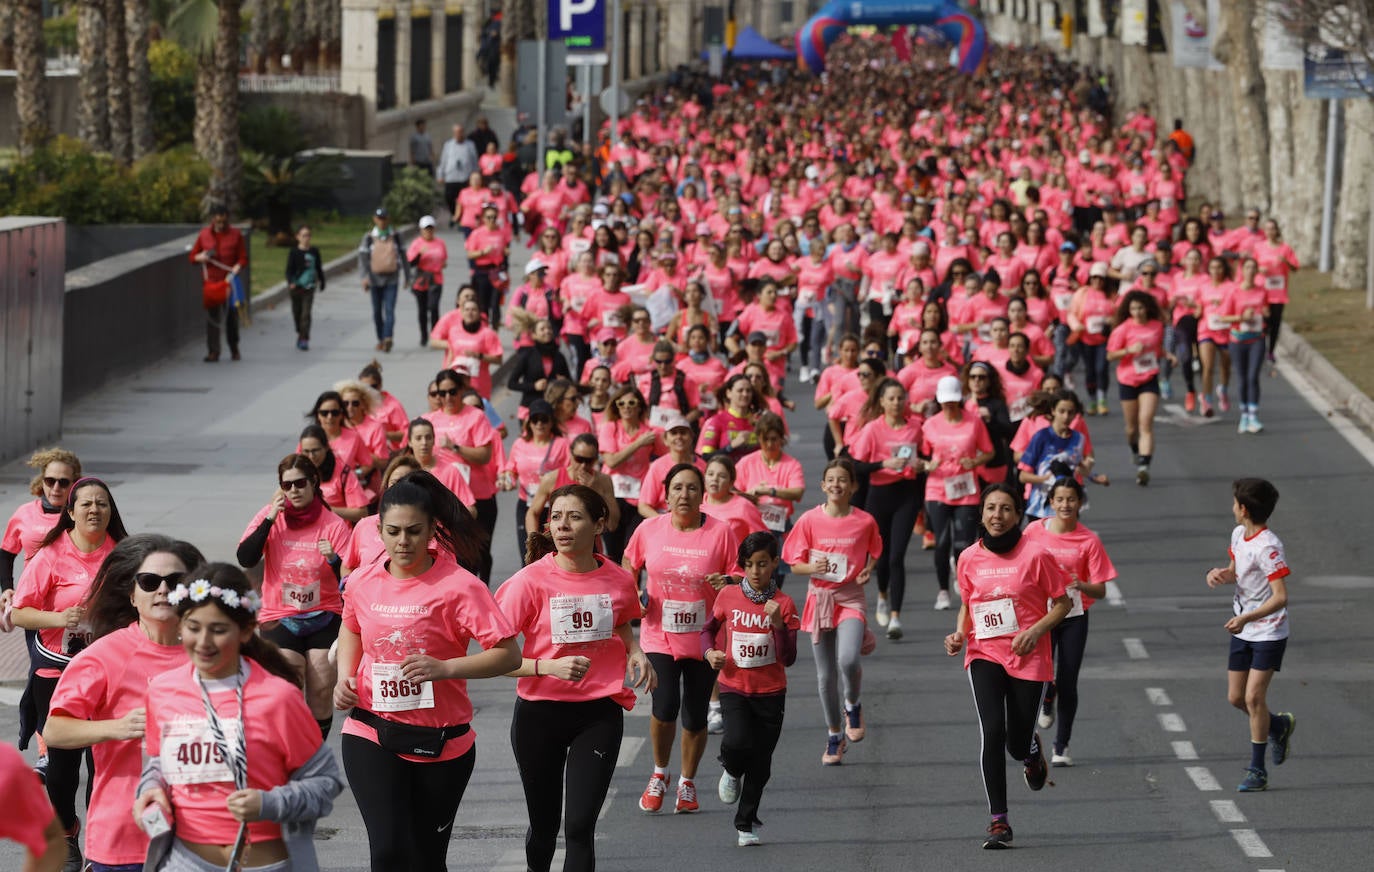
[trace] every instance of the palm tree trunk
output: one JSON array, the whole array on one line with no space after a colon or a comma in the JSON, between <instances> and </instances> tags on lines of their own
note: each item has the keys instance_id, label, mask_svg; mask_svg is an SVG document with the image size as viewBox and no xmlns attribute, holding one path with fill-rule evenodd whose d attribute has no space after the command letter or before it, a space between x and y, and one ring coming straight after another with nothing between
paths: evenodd
<instances>
[{"instance_id":1,"label":"palm tree trunk","mask_svg":"<svg viewBox=\"0 0 1374 872\"><path fill-rule=\"evenodd\" d=\"M292 72L301 73L308 72L313 62L313 51L318 51L318 39L312 39L310 32L309 8L311 4L306 0L290 0L290 9L288 15L286 44L285 49L290 58Z\"/></svg>"},{"instance_id":2,"label":"palm tree trunk","mask_svg":"<svg viewBox=\"0 0 1374 872\"><path fill-rule=\"evenodd\" d=\"M212 132L214 143L210 158L211 176L207 201L224 204L233 215L238 213L241 198L242 166L238 145L239 129L239 94L238 87L240 32L240 0L219 0L217 37L214 48L212 90L210 97L213 107Z\"/></svg>"},{"instance_id":3,"label":"palm tree trunk","mask_svg":"<svg viewBox=\"0 0 1374 872\"><path fill-rule=\"evenodd\" d=\"M149 40L149 0L125 0L124 10L127 45L131 140L132 144L132 157L137 160L155 151L155 141L151 113L151 74L148 60Z\"/></svg>"},{"instance_id":4,"label":"palm tree trunk","mask_svg":"<svg viewBox=\"0 0 1374 872\"><path fill-rule=\"evenodd\" d=\"M329 16L329 0L292 0L301 4L304 8L305 26L303 35L304 43L304 51L300 68L304 72L310 74L318 73L324 62L325 31Z\"/></svg>"},{"instance_id":5,"label":"palm tree trunk","mask_svg":"<svg viewBox=\"0 0 1374 872\"><path fill-rule=\"evenodd\" d=\"M14 19L15 15L0 16L0 69L11 69L15 67L15 52L14 47L16 26Z\"/></svg>"},{"instance_id":6,"label":"palm tree trunk","mask_svg":"<svg viewBox=\"0 0 1374 872\"><path fill-rule=\"evenodd\" d=\"M282 0L267 0L268 26L266 49L267 53L266 68L268 73L277 74L282 73L281 59L285 46L286 9Z\"/></svg>"},{"instance_id":7,"label":"palm tree trunk","mask_svg":"<svg viewBox=\"0 0 1374 872\"><path fill-rule=\"evenodd\" d=\"M266 72L266 54L268 27L268 8L273 0L243 0L250 19L250 24L247 43L247 64L249 72L261 74Z\"/></svg>"},{"instance_id":8,"label":"palm tree trunk","mask_svg":"<svg viewBox=\"0 0 1374 872\"><path fill-rule=\"evenodd\" d=\"M17 5L14 17L14 52L17 72L16 89L16 105L19 122L19 145L21 154L27 155L47 141L51 136L48 91L45 70L45 48L42 24L42 0L22 0Z\"/></svg>"},{"instance_id":9,"label":"palm tree trunk","mask_svg":"<svg viewBox=\"0 0 1374 872\"><path fill-rule=\"evenodd\" d=\"M209 163L213 164L215 148L215 105L212 97L215 84L214 55L213 49L198 58L195 83L195 116L193 124L193 139L196 152Z\"/></svg>"},{"instance_id":10,"label":"palm tree trunk","mask_svg":"<svg viewBox=\"0 0 1374 872\"><path fill-rule=\"evenodd\" d=\"M123 0L105 0L106 50L108 100L107 107L110 130L110 140L111 152L119 162L128 163L133 157L129 84L129 72Z\"/></svg>"},{"instance_id":11,"label":"palm tree trunk","mask_svg":"<svg viewBox=\"0 0 1374 872\"><path fill-rule=\"evenodd\" d=\"M342 4L336 0L327 4L324 30L322 34L322 59L321 66L324 70L333 71L339 70L341 62L341 44Z\"/></svg>"},{"instance_id":12,"label":"palm tree trunk","mask_svg":"<svg viewBox=\"0 0 1374 872\"><path fill-rule=\"evenodd\" d=\"M79 138L96 151L108 151L110 146L110 131L107 111L108 89L103 0L82 0L78 14L78 47L81 69L77 123Z\"/></svg>"}]
</instances>

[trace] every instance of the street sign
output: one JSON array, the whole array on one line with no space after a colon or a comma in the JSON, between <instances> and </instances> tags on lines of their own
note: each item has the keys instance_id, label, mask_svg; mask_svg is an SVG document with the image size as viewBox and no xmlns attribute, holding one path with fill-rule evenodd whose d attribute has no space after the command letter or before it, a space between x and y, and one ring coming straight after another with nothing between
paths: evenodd
<instances>
[{"instance_id":1,"label":"street sign","mask_svg":"<svg viewBox=\"0 0 1374 872\"><path fill-rule=\"evenodd\" d=\"M566 60L566 64L571 67L578 66L606 66L609 61L608 52L581 52L575 53L569 50Z\"/></svg>"},{"instance_id":2,"label":"street sign","mask_svg":"<svg viewBox=\"0 0 1374 872\"><path fill-rule=\"evenodd\" d=\"M604 52L606 45L606 0L548 0L548 18L549 40L565 44L571 58L574 52Z\"/></svg>"}]
</instances>

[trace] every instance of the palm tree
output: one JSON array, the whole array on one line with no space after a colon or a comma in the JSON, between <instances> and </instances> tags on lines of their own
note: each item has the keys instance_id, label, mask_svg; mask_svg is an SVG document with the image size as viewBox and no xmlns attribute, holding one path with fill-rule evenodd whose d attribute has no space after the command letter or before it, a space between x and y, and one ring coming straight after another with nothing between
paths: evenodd
<instances>
[{"instance_id":1,"label":"palm tree","mask_svg":"<svg viewBox=\"0 0 1374 872\"><path fill-rule=\"evenodd\" d=\"M310 29L312 21L309 17L309 9L311 5L307 0L291 0L287 28L288 35L285 50L290 56L292 70L299 73L313 72L314 57L319 45L318 35L312 36Z\"/></svg>"},{"instance_id":2,"label":"palm tree","mask_svg":"<svg viewBox=\"0 0 1374 872\"><path fill-rule=\"evenodd\" d=\"M129 65L126 38L124 0L104 0L104 17L106 34L107 100L106 106L110 131L110 150L117 161L129 163L133 157L129 84Z\"/></svg>"},{"instance_id":3,"label":"palm tree","mask_svg":"<svg viewBox=\"0 0 1374 872\"><path fill-rule=\"evenodd\" d=\"M27 155L48 140L51 135L48 92L45 71L46 67L42 12L42 0L19 0L14 15L14 52L17 72L16 101L19 120L19 145L21 153Z\"/></svg>"},{"instance_id":4,"label":"palm tree","mask_svg":"<svg viewBox=\"0 0 1374 872\"><path fill-rule=\"evenodd\" d=\"M267 59L266 68L268 73L278 74L282 73L281 60L285 47L286 11L283 0L267 0L268 18L268 28L266 44Z\"/></svg>"},{"instance_id":5,"label":"palm tree","mask_svg":"<svg viewBox=\"0 0 1374 872\"><path fill-rule=\"evenodd\" d=\"M151 75L148 59L150 13L148 0L125 0L124 9L128 64L128 85L130 109L130 125L133 157L138 160L156 150L151 113Z\"/></svg>"},{"instance_id":6,"label":"palm tree","mask_svg":"<svg viewBox=\"0 0 1374 872\"><path fill-rule=\"evenodd\" d=\"M240 42L240 0L186 0L169 15L168 27L175 40L194 54L198 63L195 89L196 101L194 136L196 150L211 166L211 179L205 200L206 205L223 203L233 212L237 211L241 199L242 165L238 147L239 127L238 57Z\"/></svg>"},{"instance_id":7,"label":"palm tree","mask_svg":"<svg viewBox=\"0 0 1374 872\"><path fill-rule=\"evenodd\" d=\"M103 0L81 0L78 13L77 34L81 70L77 121L79 138L91 148L98 151L108 151L110 147L110 131L107 110L108 94L105 14Z\"/></svg>"}]
</instances>

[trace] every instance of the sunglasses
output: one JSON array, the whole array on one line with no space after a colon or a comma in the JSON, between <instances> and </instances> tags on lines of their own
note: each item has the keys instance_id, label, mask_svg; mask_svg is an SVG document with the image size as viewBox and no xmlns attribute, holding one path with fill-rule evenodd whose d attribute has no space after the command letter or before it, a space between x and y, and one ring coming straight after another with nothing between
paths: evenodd
<instances>
[{"instance_id":1,"label":"sunglasses","mask_svg":"<svg viewBox=\"0 0 1374 872\"><path fill-rule=\"evenodd\" d=\"M548 416L533 416L529 419L531 424L531 425L550 424L552 423L552 419Z\"/></svg>"},{"instance_id":2,"label":"sunglasses","mask_svg":"<svg viewBox=\"0 0 1374 872\"><path fill-rule=\"evenodd\" d=\"M968 381L983 380L987 380L989 376L982 374L972 374L968 376Z\"/></svg>"},{"instance_id":3,"label":"sunglasses","mask_svg":"<svg viewBox=\"0 0 1374 872\"><path fill-rule=\"evenodd\" d=\"M337 417L343 415L342 409L318 409L318 415L324 417Z\"/></svg>"},{"instance_id":4,"label":"sunglasses","mask_svg":"<svg viewBox=\"0 0 1374 872\"><path fill-rule=\"evenodd\" d=\"M580 456L575 454L571 456L574 461L580 464L587 465L593 465L597 463L600 457L596 456Z\"/></svg>"},{"instance_id":5,"label":"sunglasses","mask_svg":"<svg viewBox=\"0 0 1374 872\"><path fill-rule=\"evenodd\" d=\"M290 491L298 489L303 489L307 487L310 481L306 478L301 478L292 480L282 480L278 483L283 491Z\"/></svg>"},{"instance_id":6,"label":"sunglasses","mask_svg":"<svg viewBox=\"0 0 1374 872\"><path fill-rule=\"evenodd\" d=\"M857 378L864 379L876 377L874 372L859 371L857 374Z\"/></svg>"},{"instance_id":7,"label":"sunglasses","mask_svg":"<svg viewBox=\"0 0 1374 872\"><path fill-rule=\"evenodd\" d=\"M650 319L642 317L636 317L632 319L632 323L638 324L641 323L650 323Z\"/></svg>"},{"instance_id":8,"label":"sunglasses","mask_svg":"<svg viewBox=\"0 0 1374 872\"><path fill-rule=\"evenodd\" d=\"M444 397L454 396L458 393L458 389L438 389L430 394L431 396Z\"/></svg>"},{"instance_id":9,"label":"sunglasses","mask_svg":"<svg viewBox=\"0 0 1374 872\"><path fill-rule=\"evenodd\" d=\"M155 592L165 583L169 590L175 587L185 576L185 572L175 572L165 575L161 575L150 572L139 572L134 575L134 580L140 590L147 592Z\"/></svg>"},{"instance_id":10,"label":"sunglasses","mask_svg":"<svg viewBox=\"0 0 1374 872\"><path fill-rule=\"evenodd\" d=\"M617 401L616 405L620 408L632 408L640 405L638 400L632 399Z\"/></svg>"},{"instance_id":11,"label":"sunglasses","mask_svg":"<svg viewBox=\"0 0 1374 872\"><path fill-rule=\"evenodd\" d=\"M344 406L349 408L360 407L364 404L361 400L344 400Z\"/></svg>"},{"instance_id":12,"label":"sunglasses","mask_svg":"<svg viewBox=\"0 0 1374 872\"><path fill-rule=\"evenodd\" d=\"M670 365L673 363L673 359L669 358L667 359L654 359L653 362L657 365Z\"/></svg>"},{"instance_id":13,"label":"sunglasses","mask_svg":"<svg viewBox=\"0 0 1374 872\"><path fill-rule=\"evenodd\" d=\"M42 480L47 487L54 488L60 487L64 489L71 486L72 480L64 477L60 478L44 476Z\"/></svg>"}]
</instances>

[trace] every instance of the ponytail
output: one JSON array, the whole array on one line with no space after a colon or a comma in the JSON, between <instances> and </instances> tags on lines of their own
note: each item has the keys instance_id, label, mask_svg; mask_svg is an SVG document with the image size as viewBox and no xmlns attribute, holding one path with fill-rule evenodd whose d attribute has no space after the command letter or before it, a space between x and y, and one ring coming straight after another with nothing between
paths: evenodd
<instances>
[{"instance_id":1,"label":"ponytail","mask_svg":"<svg viewBox=\"0 0 1374 872\"><path fill-rule=\"evenodd\" d=\"M426 514L435 525L435 537L462 567L476 574L489 543L488 535L453 493L429 472L418 470L408 474L385 491L381 500L379 514L384 515L392 506L413 506Z\"/></svg>"}]
</instances>

